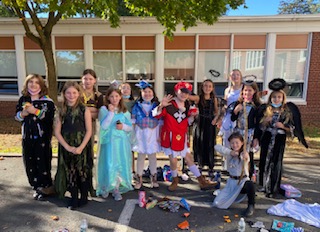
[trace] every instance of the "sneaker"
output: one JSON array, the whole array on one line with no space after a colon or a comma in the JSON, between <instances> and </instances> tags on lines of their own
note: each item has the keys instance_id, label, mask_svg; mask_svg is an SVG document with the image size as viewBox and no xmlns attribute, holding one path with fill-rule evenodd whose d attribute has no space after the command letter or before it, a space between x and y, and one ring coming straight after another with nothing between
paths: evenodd
<instances>
[{"instance_id":1,"label":"sneaker","mask_svg":"<svg viewBox=\"0 0 320 232\"><path fill-rule=\"evenodd\" d=\"M33 195L33 199L36 200L38 199L39 193L38 192L34 192Z\"/></svg>"},{"instance_id":2,"label":"sneaker","mask_svg":"<svg viewBox=\"0 0 320 232\"><path fill-rule=\"evenodd\" d=\"M121 201L122 200L122 196L118 191L116 192L115 192L112 194L114 198L115 201Z\"/></svg>"},{"instance_id":3,"label":"sneaker","mask_svg":"<svg viewBox=\"0 0 320 232\"><path fill-rule=\"evenodd\" d=\"M155 173L154 175L150 175L151 187L152 188L159 188L159 183L157 181L157 176Z\"/></svg>"},{"instance_id":4,"label":"sneaker","mask_svg":"<svg viewBox=\"0 0 320 232\"><path fill-rule=\"evenodd\" d=\"M105 199L108 198L109 193L107 192L105 192L100 196Z\"/></svg>"}]
</instances>

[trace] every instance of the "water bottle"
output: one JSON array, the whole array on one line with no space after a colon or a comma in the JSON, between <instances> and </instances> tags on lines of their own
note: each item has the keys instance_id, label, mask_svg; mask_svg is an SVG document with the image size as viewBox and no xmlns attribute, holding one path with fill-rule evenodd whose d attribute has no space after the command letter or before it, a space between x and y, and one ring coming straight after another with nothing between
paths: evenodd
<instances>
[{"instance_id":1,"label":"water bottle","mask_svg":"<svg viewBox=\"0 0 320 232\"><path fill-rule=\"evenodd\" d=\"M238 224L238 232L245 232L245 228L246 224L245 223L244 218L240 218L240 220Z\"/></svg>"},{"instance_id":2,"label":"water bottle","mask_svg":"<svg viewBox=\"0 0 320 232\"><path fill-rule=\"evenodd\" d=\"M83 219L81 222L80 228L80 232L87 232L88 226L88 224L86 219Z\"/></svg>"}]
</instances>

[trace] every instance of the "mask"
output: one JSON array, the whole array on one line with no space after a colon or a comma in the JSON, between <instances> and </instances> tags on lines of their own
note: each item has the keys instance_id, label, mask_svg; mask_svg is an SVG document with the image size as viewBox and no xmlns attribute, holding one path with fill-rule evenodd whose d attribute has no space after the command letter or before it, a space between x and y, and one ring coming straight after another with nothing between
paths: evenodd
<instances>
[{"instance_id":1,"label":"mask","mask_svg":"<svg viewBox=\"0 0 320 232\"><path fill-rule=\"evenodd\" d=\"M32 96L36 95L40 93L41 89L37 90L38 91L33 91L29 89L28 90L29 94Z\"/></svg>"},{"instance_id":2,"label":"mask","mask_svg":"<svg viewBox=\"0 0 320 232\"><path fill-rule=\"evenodd\" d=\"M121 96L125 99L129 99L130 97L130 95L123 95Z\"/></svg>"},{"instance_id":3,"label":"mask","mask_svg":"<svg viewBox=\"0 0 320 232\"><path fill-rule=\"evenodd\" d=\"M277 104L271 103L272 107L277 108L281 107L282 105L282 103Z\"/></svg>"}]
</instances>

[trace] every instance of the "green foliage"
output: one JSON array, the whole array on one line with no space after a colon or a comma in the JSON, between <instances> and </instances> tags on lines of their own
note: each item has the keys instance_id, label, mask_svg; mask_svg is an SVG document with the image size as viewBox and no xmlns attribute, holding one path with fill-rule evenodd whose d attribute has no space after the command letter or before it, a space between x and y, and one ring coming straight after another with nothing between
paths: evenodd
<instances>
[{"instance_id":1,"label":"green foliage","mask_svg":"<svg viewBox=\"0 0 320 232\"><path fill-rule=\"evenodd\" d=\"M315 14L320 13L320 5L319 1L315 0L285 0L287 1L282 0L280 3L278 11L279 14Z\"/></svg>"}]
</instances>

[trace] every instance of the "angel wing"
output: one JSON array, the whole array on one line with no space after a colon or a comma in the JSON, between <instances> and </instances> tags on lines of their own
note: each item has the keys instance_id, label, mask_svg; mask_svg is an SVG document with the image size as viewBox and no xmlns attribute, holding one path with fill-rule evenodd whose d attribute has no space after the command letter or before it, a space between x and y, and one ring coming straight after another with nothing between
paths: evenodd
<instances>
[{"instance_id":1,"label":"angel wing","mask_svg":"<svg viewBox=\"0 0 320 232\"><path fill-rule=\"evenodd\" d=\"M294 133L294 134L305 147L308 148L308 145L305 139L303 129L302 130L301 116L300 112L298 108L295 104L291 102L287 102L287 105L292 114L294 126L295 126Z\"/></svg>"}]
</instances>

